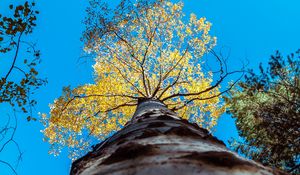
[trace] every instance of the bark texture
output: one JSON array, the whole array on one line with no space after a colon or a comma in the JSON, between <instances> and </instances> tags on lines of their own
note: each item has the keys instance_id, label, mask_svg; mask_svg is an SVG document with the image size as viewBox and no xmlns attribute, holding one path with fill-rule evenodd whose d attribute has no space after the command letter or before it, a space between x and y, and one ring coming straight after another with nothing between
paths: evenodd
<instances>
[{"instance_id":1,"label":"bark texture","mask_svg":"<svg viewBox=\"0 0 300 175\"><path fill-rule=\"evenodd\" d=\"M243 175L241 174L274 175L282 175L286 173L269 168L250 160L245 159L228 150L223 142L214 137L206 130L185 120L180 119L175 113L170 110L161 102L154 100L149 100L141 99L136 111L131 121L127 123L124 128L103 142L95 146L93 150L83 157L75 161L72 166L70 174L75 175L161 175L181 175L185 174L189 175L208 174L223 175L230 174Z\"/></svg>"}]
</instances>

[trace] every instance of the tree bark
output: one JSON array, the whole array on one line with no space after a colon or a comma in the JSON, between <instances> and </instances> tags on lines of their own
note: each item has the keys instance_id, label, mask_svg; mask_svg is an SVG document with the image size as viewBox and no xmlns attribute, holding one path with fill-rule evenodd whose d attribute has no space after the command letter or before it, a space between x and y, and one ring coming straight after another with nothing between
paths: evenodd
<instances>
[{"instance_id":1,"label":"tree bark","mask_svg":"<svg viewBox=\"0 0 300 175\"><path fill-rule=\"evenodd\" d=\"M72 164L71 175L137 175L181 175L186 174L190 175L207 174L234 174L239 175L243 174L280 175L286 173L263 166L253 161L245 159L227 149L224 143L211 135L207 130L178 117L177 114L167 108L164 104L159 101L151 99L140 99L135 113L131 121L127 123L123 129L101 143L95 146L93 150L83 157L77 160Z\"/></svg>"}]
</instances>

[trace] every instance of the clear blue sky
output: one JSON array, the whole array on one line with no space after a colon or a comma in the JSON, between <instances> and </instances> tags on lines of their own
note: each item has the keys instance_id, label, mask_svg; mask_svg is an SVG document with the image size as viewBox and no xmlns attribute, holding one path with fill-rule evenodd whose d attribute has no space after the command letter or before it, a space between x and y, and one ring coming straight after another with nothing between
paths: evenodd
<instances>
[{"instance_id":1,"label":"clear blue sky","mask_svg":"<svg viewBox=\"0 0 300 175\"><path fill-rule=\"evenodd\" d=\"M299 46L300 36L298 32L300 31L300 1L296 0L226 0L184 0L186 13L193 12L200 16L204 16L213 23L212 34L218 37L218 47L224 46L231 49L231 54L228 66L232 69L238 69L240 65L240 60L247 58L250 62L249 68L257 68L258 62L266 62L269 57L277 48L285 54L295 51ZM84 10L87 5L87 0L50 0L46 1L37 1L37 8L41 13L38 17L38 24L33 37L38 42L38 46L41 50L43 63L39 66L39 71L41 75L48 78L48 84L37 92L35 97L38 101L36 108L36 112L49 112L48 104L53 102L54 99L60 96L62 87L69 85L73 87L86 83L92 83L92 76L91 61L85 63L78 61L82 51L82 44L80 40L81 33L84 28L82 21L85 14ZM24 117L18 114L18 121L19 127L17 132L16 139L20 145L23 152L23 160L17 170L19 175L35 175L42 174L47 175L54 174L59 175L68 174L72 162L68 159L65 150L58 158L47 154L49 145L43 142L40 130L43 129L41 124L37 122L32 122L28 123ZM226 142L231 137L237 137L236 131L233 120L229 116L223 115L220 120L215 133L216 136ZM14 156L14 148L9 148L4 153L0 153L0 159L8 159ZM6 13L8 4L13 0L0 0L0 13ZM1 119L0 124L4 122L3 115L11 112L1 105L0 108ZM11 174L5 166L0 165L0 175ZM118 0L110 0L115 2Z\"/></svg>"}]
</instances>

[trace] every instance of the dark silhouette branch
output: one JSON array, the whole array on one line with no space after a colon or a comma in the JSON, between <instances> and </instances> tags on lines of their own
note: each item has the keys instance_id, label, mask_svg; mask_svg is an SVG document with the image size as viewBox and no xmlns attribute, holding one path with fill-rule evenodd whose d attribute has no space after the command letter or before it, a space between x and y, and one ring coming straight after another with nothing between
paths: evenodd
<instances>
[{"instance_id":1,"label":"dark silhouette branch","mask_svg":"<svg viewBox=\"0 0 300 175\"><path fill-rule=\"evenodd\" d=\"M214 85L199 92L189 93L176 93L167 97L164 98L160 101L164 101L163 102L169 99L176 97L180 97L180 96L184 97L193 96L200 95L202 94L210 91L217 87L222 83L225 78L232 74L242 72L244 71L234 71L232 72L227 73L218 80Z\"/></svg>"},{"instance_id":2,"label":"dark silhouette branch","mask_svg":"<svg viewBox=\"0 0 300 175\"><path fill-rule=\"evenodd\" d=\"M126 97L131 98L136 100L139 98L134 96L123 94L108 94L104 95L100 94L92 94L90 95L82 95L84 96L76 95L74 96L69 100L68 101L61 110L60 114L62 114L63 111L67 109L67 108L74 100L84 98L99 97L107 97L105 98L114 97Z\"/></svg>"},{"instance_id":3,"label":"dark silhouette branch","mask_svg":"<svg viewBox=\"0 0 300 175\"><path fill-rule=\"evenodd\" d=\"M12 165L5 161L1 160L0 159L0 163L1 163L9 167L13 172L13 173L17 175L17 174L16 170L12 167Z\"/></svg>"},{"instance_id":4,"label":"dark silhouette branch","mask_svg":"<svg viewBox=\"0 0 300 175\"><path fill-rule=\"evenodd\" d=\"M127 102L126 102L116 106L107 110L103 111L100 110L96 112L94 116L97 116L100 112L107 113L114 110L124 107L129 106L136 106L137 105L137 101L132 100ZM136 103L131 103L134 102Z\"/></svg>"},{"instance_id":5,"label":"dark silhouette branch","mask_svg":"<svg viewBox=\"0 0 300 175\"><path fill-rule=\"evenodd\" d=\"M172 87L174 87L178 82L180 78L180 76L183 68L182 66L174 82L166 87L167 88L164 88L160 95L159 94L158 99L160 99L164 94L166 92Z\"/></svg>"},{"instance_id":6,"label":"dark silhouette branch","mask_svg":"<svg viewBox=\"0 0 300 175\"><path fill-rule=\"evenodd\" d=\"M183 59L187 52L188 52L189 46L188 44L183 54L179 60L175 63L173 67L171 67L169 71L163 76L162 81L164 81L168 76L178 65Z\"/></svg>"},{"instance_id":7,"label":"dark silhouette branch","mask_svg":"<svg viewBox=\"0 0 300 175\"><path fill-rule=\"evenodd\" d=\"M113 56L112 52L117 55L119 56L117 57L119 61L123 64L124 64L130 68L131 68L137 72L141 72L141 70L139 70L136 68L130 65L131 64L127 62L123 57L119 55L119 53L115 51L115 49L110 48L107 44L106 47L109 51L111 56Z\"/></svg>"},{"instance_id":8,"label":"dark silhouette branch","mask_svg":"<svg viewBox=\"0 0 300 175\"><path fill-rule=\"evenodd\" d=\"M14 126L10 126L11 120L11 118L9 114L8 116L8 120L4 127L2 128L0 132L1 136L2 136L1 141L8 135L10 130L12 131L12 132L7 141L6 141L2 144L0 149L0 153L4 151L10 143L13 143L16 147L19 155L18 156L17 160L16 167L14 168L11 164L6 161L2 160L0 160L0 164L1 163L9 167L14 173L15 174L17 174L15 168L18 166L18 165L22 158L22 153L18 143L14 140L14 138L17 128L18 128L16 115L14 110L14 120L15 118Z\"/></svg>"},{"instance_id":9,"label":"dark silhouette branch","mask_svg":"<svg viewBox=\"0 0 300 175\"><path fill-rule=\"evenodd\" d=\"M197 97L191 99L185 102L184 103L182 106L178 107L173 107L175 108L171 109L175 111L181 109L188 105L190 103L197 100L201 101L206 100L212 99L220 96L230 91L241 79L244 75L243 73L239 78L235 80L235 82L230 85L227 89L215 95L208 97L203 98Z\"/></svg>"},{"instance_id":10,"label":"dark silhouette branch","mask_svg":"<svg viewBox=\"0 0 300 175\"><path fill-rule=\"evenodd\" d=\"M156 87L151 97L151 98L155 97L155 96L158 92L160 89L160 88L162 81L162 68L160 64L159 67L159 79Z\"/></svg>"},{"instance_id":11,"label":"dark silhouette branch","mask_svg":"<svg viewBox=\"0 0 300 175\"><path fill-rule=\"evenodd\" d=\"M14 56L13 61L11 65L9 70L6 75L5 77L6 81L8 77L11 73L14 67L19 53L20 43L23 32L21 32L17 40L16 46L16 50Z\"/></svg>"}]
</instances>

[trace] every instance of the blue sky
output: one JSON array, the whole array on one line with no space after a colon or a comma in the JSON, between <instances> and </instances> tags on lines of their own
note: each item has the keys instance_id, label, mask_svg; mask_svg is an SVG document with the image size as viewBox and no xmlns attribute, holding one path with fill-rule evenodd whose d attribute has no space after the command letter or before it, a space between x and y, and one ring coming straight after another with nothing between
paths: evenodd
<instances>
[{"instance_id":1,"label":"blue sky","mask_svg":"<svg viewBox=\"0 0 300 175\"><path fill-rule=\"evenodd\" d=\"M241 65L240 60L248 59L250 62L249 68L257 68L259 62L266 62L270 55L277 49L286 54L293 52L299 48L300 14L299 8L300 4L299 0L229 0L225 1L221 0L184 0L186 13L194 12L199 16L205 16L209 21L213 23L212 34L218 37L218 48L223 47L230 48L231 52L230 56L229 65L229 69L238 69ZM37 8L41 13L38 17L37 27L33 36L33 41L37 42L42 54L42 63L39 67L40 74L48 79L48 85L43 87L36 93L35 97L38 101L36 108L36 112L49 112L48 104L53 102L55 98L59 97L63 86L71 85L73 87L87 83L92 83L92 77L91 60L83 61L79 59L82 54L82 42L80 42L81 33L84 28L82 21L85 15L84 11L87 4L87 0L52 0L50 1L41 1L37 2ZM39 130L43 129L41 124L37 122L27 122L25 117L18 113L18 130L16 134L16 138L23 152L23 160L17 170L19 175L56 174L68 174L72 162L67 158L66 151L56 158L48 154L49 144L42 141L42 135ZM215 135L219 138L225 141L231 137L237 137L236 131L233 120L227 115L223 115L220 120ZM12 146L0 154L0 159L9 159L14 158L14 149ZM13 0L0 0L0 13L4 13L8 10L7 6ZM10 112L6 106L0 104L1 124L6 120L2 116ZM12 174L5 166L0 165L0 175ZM115 3L118 0L110 0Z\"/></svg>"}]
</instances>

